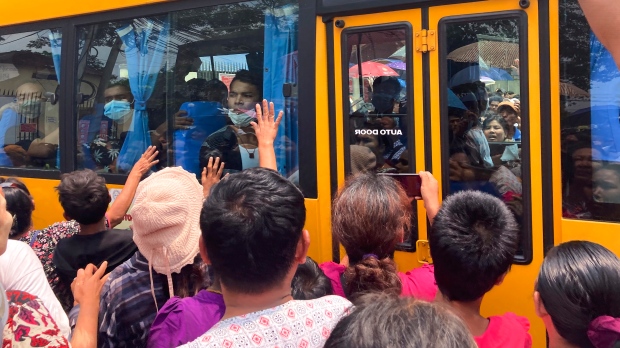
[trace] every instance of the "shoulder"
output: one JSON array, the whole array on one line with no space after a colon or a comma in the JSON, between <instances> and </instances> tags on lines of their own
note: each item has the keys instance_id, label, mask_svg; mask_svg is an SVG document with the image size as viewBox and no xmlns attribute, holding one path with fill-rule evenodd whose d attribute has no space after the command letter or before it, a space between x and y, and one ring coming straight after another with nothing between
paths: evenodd
<instances>
[{"instance_id":1,"label":"shoulder","mask_svg":"<svg viewBox=\"0 0 620 348\"><path fill-rule=\"evenodd\" d=\"M527 332L530 328L530 324L529 320L525 317L517 315L511 312L509 312L499 316L494 316L490 318L491 321L495 320L500 322L504 327L509 327L513 330L519 330L523 332Z\"/></svg>"},{"instance_id":2,"label":"shoulder","mask_svg":"<svg viewBox=\"0 0 620 348\"><path fill-rule=\"evenodd\" d=\"M407 296L411 296L428 301L434 300L437 290L437 286L434 275L434 265L424 265L424 266L416 268L405 273L399 272L399 278L401 279L402 287L402 295Z\"/></svg>"},{"instance_id":3,"label":"shoulder","mask_svg":"<svg viewBox=\"0 0 620 348\"><path fill-rule=\"evenodd\" d=\"M344 272L346 268L344 265L341 265L331 261L325 262L319 265L319 268L323 271L326 276L330 280L334 294L339 296L346 297L345 296L340 277Z\"/></svg>"},{"instance_id":4,"label":"shoulder","mask_svg":"<svg viewBox=\"0 0 620 348\"><path fill-rule=\"evenodd\" d=\"M7 247L5 253L0 256L0 260L4 260L6 262L12 262L15 260L19 260L20 266L23 269L24 262L25 263L37 265L42 267L40 262L38 258L35 253L29 245L21 241L8 239L7 243Z\"/></svg>"},{"instance_id":5,"label":"shoulder","mask_svg":"<svg viewBox=\"0 0 620 348\"><path fill-rule=\"evenodd\" d=\"M530 326L528 319L524 317L518 316L513 313L506 313L499 316L493 316L489 318L490 322L486 332L481 336L475 338L480 348L493 347L521 348L532 346L532 340L528 331Z\"/></svg>"}]
</instances>

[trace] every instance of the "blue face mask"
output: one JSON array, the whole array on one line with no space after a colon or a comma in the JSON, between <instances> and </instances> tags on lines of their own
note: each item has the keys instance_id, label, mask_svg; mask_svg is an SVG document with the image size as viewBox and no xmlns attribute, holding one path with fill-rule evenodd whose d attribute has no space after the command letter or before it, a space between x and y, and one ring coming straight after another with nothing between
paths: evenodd
<instances>
[{"instance_id":1,"label":"blue face mask","mask_svg":"<svg viewBox=\"0 0 620 348\"><path fill-rule=\"evenodd\" d=\"M105 104L104 109L104 115L108 117L117 123L120 124L124 123L132 113L131 107L131 103L125 100L113 100Z\"/></svg>"}]
</instances>

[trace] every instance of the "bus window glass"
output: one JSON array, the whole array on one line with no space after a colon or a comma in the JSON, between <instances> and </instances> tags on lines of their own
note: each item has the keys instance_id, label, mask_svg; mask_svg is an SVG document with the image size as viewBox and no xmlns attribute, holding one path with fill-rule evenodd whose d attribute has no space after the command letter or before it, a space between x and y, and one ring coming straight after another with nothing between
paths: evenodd
<instances>
[{"instance_id":1,"label":"bus window glass","mask_svg":"<svg viewBox=\"0 0 620 348\"><path fill-rule=\"evenodd\" d=\"M408 72L413 68L408 61L408 43L411 39L406 28L396 28L387 30L372 30L347 32L343 33L344 52L346 58L343 67L345 85L343 92L345 111L349 116L345 130L348 141L348 147L345 152L349 159L347 170L348 174L354 174L364 171L372 171L378 173L415 173L413 141L413 127L412 102L408 103L408 98L411 94ZM417 214L412 213L412 228L405 241L396 247L401 250L412 251L417 237Z\"/></svg>"},{"instance_id":2,"label":"bus window glass","mask_svg":"<svg viewBox=\"0 0 620 348\"><path fill-rule=\"evenodd\" d=\"M447 192L451 193L463 190L479 190L493 195L503 200L514 214L524 234L523 179L526 174L522 168L523 160L522 145L527 138L521 125L527 115L522 114L521 103L527 96L521 95L520 56L519 18L450 22L445 25L446 47L444 61L446 72L444 103L442 126L448 139L444 167L445 175L449 176ZM523 237L519 254L523 256Z\"/></svg>"},{"instance_id":3,"label":"bus window glass","mask_svg":"<svg viewBox=\"0 0 620 348\"><path fill-rule=\"evenodd\" d=\"M254 1L173 12L158 16L79 27L78 77L78 166L108 173L128 173L148 145L155 145L161 154L157 170L167 166L181 166L198 176L210 157L220 157L225 163L225 172L230 173L257 166L259 162L257 138L250 123L256 118L255 105L264 98L274 102L276 110L284 110L284 115L275 144L278 171L293 180L298 180L297 132L297 5L285 0L270 4Z\"/></svg>"},{"instance_id":4,"label":"bus window glass","mask_svg":"<svg viewBox=\"0 0 620 348\"><path fill-rule=\"evenodd\" d=\"M0 36L0 167L19 167L58 170L59 164L59 107L55 93L59 84L61 31L56 29L9 34Z\"/></svg>"},{"instance_id":5,"label":"bus window glass","mask_svg":"<svg viewBox=\"0 0 620 348\"><path fill-rule=\"evenodd\" d=\"M560 73L560 111L563 201L563 217L573 219L585 219L620 222L620 73L610 54L591 31L577 0L560 0L560 55L559 59Z\"/></svg>"}]
</instances>

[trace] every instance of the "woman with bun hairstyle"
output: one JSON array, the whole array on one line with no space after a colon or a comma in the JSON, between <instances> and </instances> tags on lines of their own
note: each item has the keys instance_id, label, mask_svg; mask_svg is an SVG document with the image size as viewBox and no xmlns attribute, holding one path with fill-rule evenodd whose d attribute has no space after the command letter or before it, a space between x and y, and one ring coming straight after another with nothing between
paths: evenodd
<instances>
[{"instance_id":1,"label":"woman with bun hairstyle","mask_svg":"<svg viewBox=\"0 0 620 348\"><path fill-rule=\"evenodd\" d=\"M406 273L398 272L393 256L397 244L403 241L411 226L412 216L411 200L401 186L392 178L368 172L364 172L349 178L334 200L332 211L332 229L334 238L342 244L347 255L340 264L329 262L323 263L320 267L331 281L334 293L352 300L362 293L377 291L398 295L411 296L429 301L434 299L437 289L434 279L434 270L432 266L426 265ZM438 209L438 193L437 182L429 172L421 172L422 182L422 194L429 218L431 222Z\"/></svg>"},{"instance_id":2,"label":"woman with bun hairstyle","mask_svg":"<svg viewBox=\"0 0 620 348\"><path fill-rule=\"evenodd\" d=\"M549 348L577 347L582 348L606 348L617 347L620 342L620 275L620 259L609 250L598 244L585 241L572 241L558 245L549 251L543 262L535 288L534 298L536 313L544 321L549 337Z\"/></svg>"}]
</instances>

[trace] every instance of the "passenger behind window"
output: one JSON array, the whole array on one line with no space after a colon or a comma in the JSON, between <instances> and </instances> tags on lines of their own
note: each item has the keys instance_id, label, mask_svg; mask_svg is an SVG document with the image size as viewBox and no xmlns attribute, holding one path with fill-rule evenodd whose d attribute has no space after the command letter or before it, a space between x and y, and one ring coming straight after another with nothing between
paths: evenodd
<instances>
[{"instance_id":1,"label":"passenger behind window","mask_svg":"<svg viewBox=\"0 0 620 348\"><path fill-rule=\"evenodd\" d=\"M246 70L239 70L231 82L228 100L228 117L230 124L209 135L204 142L200 150L200 168L206 167L209 157L219 157L226 165L225 172L230 173L253 167L257 167L259 163L258 144L254 131L250 124L256 118L255 105L262 99L262 76Z\"/></svg>"},{"instance_id":2,"label":"passenger behind window","mask_svg":"<svg viewBox=\"0 0 620 348\"><path fill-rule=\"evenodd\" d=\"M365 132L353 136L354 145L364 146L371 150L375 156L376 162L375 171L379 173L395 173L399 171L387 162L385 156L390 154L393 149L393 145L388 135L380 134L380 132L383 128L380 124L367 122L359 129L365 130Z\"/></svg>"},{"instance_id":3,"label":"passenger behind window","mask_svg":"<svg viewBox=\"0 0 620 348\"><path fill-rule=\"evenodd\" d=\"M592 158L600 158L600 154L597 149L592 149L590 141L578 141L573 143L569 143L569 148L566 157L566 161L564 173L565 177L563 181L565 185L564 189L563 210L563 216L568 218L587 219L592 218L593 196L593 173L602 167L602 163Z\"/></svg>"},{"instance_id":4,"label":"passenger behind window","mask_svg":"<svg viewBox=\"0 0 620 348\"><path fill-rule=\"evenodd\" d=\"M362 295L355 303L355 307L351 313L337 324L326 343L324 348L347 348L351 347L362 348L389 347L412 348L477 348L476 344L461 319L442 306L409 298L402 298L392 295L380 293Z\"/></svg>"},{"instance_id":5,"label":"passenger behind window","mask_svg":"<svg viewBox=\"0 0 620 348\"><path fill-rule=\"evenodd\" d=\"M504 118L508 126L506 137L506 141L521 141L520 120L520 109L514 102L510 101L504 101L497 107L498 114Z\"/></svg>"},{"instance_id":6,"label":"passenger behind window","mask_svg":"<svg viewBox=\"0 0 620 348\"><path fill-rule=\"evenodd\" d=\"M474 191L465 191L448 196L436 216L429 237L430 248L434 263L436 280L439 290L436 301L446 305L464 320L480 348L511 347L531 347L532 343L529 333L529 321L512 313L486 318L480 314L480 307L485 294L495 286L502 283L509 270L518 247L519 228L510 210L498 199L487 194Z\"/></svg>"},{"instance_id":7,"label":"passenger behind window","mask_svg":"<svg viewBox=\"0 0 620 348\"><path fill-rule=\"evenodd\" d=\"M508 130L508 125L503 117L496 114L485 119L483 126L484 133L487 139L491 143L500 143L506 141ZM500 164L508 162L520 166L520 149L516 144L512 144L489 144L494 165L495 164ZM519 177L520 175L520 167L519 169Z\"/></svg>"},{"instance_id":8,"label":"passenger behind window","mask_svg":"<svg viewBox=\"0 0 620 348\"><path fill-rule=\"evenodd\" d=\"M58 146L58 141L41 145L44 149L35 145L30 150L33 140L44 137L42 123L45 122L45 117L41 118L45 111L44 102L44 89L40 84L32 82L28 82L19 86L16 91L17 96L16 101L3 106L0 110L0 166L5 166L9 167L26 165L30 163L31 158L24 153L31 151L33 159L39 158L45 161L51 159L50 165L56 168L56 153Z\"/></svg>"},{"instance_id":9,"label":"passenger behind window","mask_svg":"<svg viewBox=\"0 0 620 348\"><path fill-rule=\"evenodd\" d=\"M405 239L405 234L410 231L412 220L412 209L411 200L403 189L394 179L369 172L364 172L349 178L334 200L332 214L332 228L334 236L344 247L348 257L340 264L329 262L323 263L320 267L331 281L334 294L352 299L367 291L379 291L397 295L412 296L426 300L433 300L437 291L433 274L433 266L425 265L406 273L398 272L393 256L397 244ZM422 172L422 193L428 216L432 222L439 205L437 181L427 172ZM376 226L381 226L382 232L377 234Z\"/></svg>"}]
</instances>

